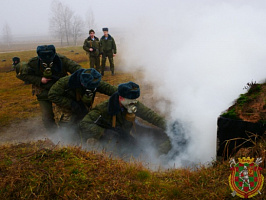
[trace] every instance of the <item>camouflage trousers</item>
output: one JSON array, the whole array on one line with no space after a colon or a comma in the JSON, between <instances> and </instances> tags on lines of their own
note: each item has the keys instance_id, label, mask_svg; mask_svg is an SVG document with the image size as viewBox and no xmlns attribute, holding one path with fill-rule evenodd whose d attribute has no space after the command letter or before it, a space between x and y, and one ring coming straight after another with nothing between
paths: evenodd
<instances>
[{"instance_id":1,"label":"camouflage trousers","mask_svg":"<svg viewBox=\"0 0 266 200\"><path fill-rule=\"evenodd\" d=\"M99 73L100 71L100 57L98 56L89 56L90 62L90 68L95 68Z\"/></svg>"},{"instance_id":2,"label":"camouflage trousers","mask_svg":"<svg viewBox=\"0 0 266 200\"><path fill-rule=\"evenodd\" d=\"M56 105L54 105L53 108L53 110L55 122L58 126L64 126L64 125L72 123L74 119L73 119L74 117L72 113L71 109L64 108L60 106Z\"/></svg>"},{"instance_id":3,"label":"camouflage trousers","mask_svg":"<svg viewBox=\"0 0 266 200\"><path fill-rule=\"evenodd\" d=\"M106 61L107 56L110 64L110 68L111 72L114 72L114 65L113 52L104 52L102 56L102 61L101 70L102 70L101 72L103 73L105 69Z\"/></svg>"},{"instance_id":4,"label":"camouflage trousers","mask_svg":"<svg viewBox=\"0 0 266 200\"><path fill-rule=\"evenodd\" d=\"M42 119L44 126L47 130L52 131L58 127L56 125L54 119L53 107L51 102L47 100L38 100L41 110L42 114Z\"/></svg>"}]
</instances>

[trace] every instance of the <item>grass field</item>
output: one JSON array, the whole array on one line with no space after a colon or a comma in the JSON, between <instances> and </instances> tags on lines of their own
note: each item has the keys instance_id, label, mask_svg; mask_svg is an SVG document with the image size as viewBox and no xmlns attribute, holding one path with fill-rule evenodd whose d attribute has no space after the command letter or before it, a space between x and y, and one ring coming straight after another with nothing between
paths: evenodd
<instances>
[{"instance_id":1,"label":"grass field","mask_svg":"<svg viewBox=\"0 0 266 200\"><path fill-rule=\"evenodd\" d=\"M8 144L0 145L0 199L120 199L197 199L241 199L237 197L232 197L228 182L230 171L228 161L217 161L205 166L199 166L193 170L188 168L161 170L155 171L148 168L146 164L136 161L126 162L118 158L114 158L105 153L88 152L76 147L61 147L53 144L48 140L29 143L21 143L12 145ZM16 124L24 120L40 116L40 111L36 97L31 95L31 85L24 85L24 83L15 77L15 72L6 72L10 69L12 56L20 56L24 62L36 55L35 51L26 51L24 52L13 52L0 54L1 60L6 58L6 62L0 62L0 134L5 134L3 127L8 127L12 124ZM81 47L70 47L66 48L59 48L58 52L80 63L84 68L88 68L88 59ZM262 174L266 174L265 158L266 141L262 140L253 147L239 155L237 157L246 156L262 156L264 160L262 164L263 169ZM117 85L122 82L137 79L130 74L124 73L118 70L117 74L113 78L108 71L103 79L113 85ZM140 79L139 81L150 104L152 104L151 92L152 88L146 85L142 85ZM97 95L95 104L108 98L106 95ZM266 199L265 185L262 194L255 197L254 199ZM145 101L144 96L140 99Z\"/></svg>"}]
</instances>

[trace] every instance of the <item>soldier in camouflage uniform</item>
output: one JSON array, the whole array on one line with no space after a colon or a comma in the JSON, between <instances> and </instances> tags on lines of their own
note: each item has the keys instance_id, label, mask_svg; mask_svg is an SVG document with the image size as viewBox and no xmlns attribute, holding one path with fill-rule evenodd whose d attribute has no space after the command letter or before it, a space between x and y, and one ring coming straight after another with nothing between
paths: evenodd
<instances>
[{"instance_id":1,"label":"soldier in camouflage uniform","mask_svg":"<svg viewBox=\"0 0 266 200\"><path fill-rule=\"evenodd\" d=\"M41 108L42 114L42 118L45 128L49 130L53 130L56 126L54 119L52 103L48 98L48 93L53 84L60 78L68 75L68 73L73 73L79 69L81 69L80 65L64 56L56 53L54 45L45 45L37 47L37 52L38 56L33 58L29 60L28 64L28 68L27 72L22 74L24 80L29 81L32 85L33 88L32 93L37 96L37 99Z\"/></svg>"},{"instance_id":2,"label":"soldier in camouflage uniform","mask_svg":"<svg viewBox=\"0 0 266 200\"><path fill-rule=\"evenodd\" d=\"M29 84L29 82L24 80L22 75L23 73L27 73L28 67L27 63L25 62L20 62L20 58L18 57L14 57L12 58L13 64L12 62L13 70L15 70L16 74L16 77L21 80L24 81L25 84Z\"/></svg>"},{"instance_id":3,"label":"soldier in camouflage uniform","mask_svg":"<svg viewBox=\"0 0 266 200\"><path fill-rule=\"evenodd\" d=\"M112 73L113 76L114 74L114 62L113 58L116 54L117 53L116 44L114 38L109 34L108 33L108 28L103 28L103 30L104 34L100 40L100 51L102 55L102 70L101 72L103 76L104 74L105 66L106 62L106 58L107 56L110 64L110 69Z\"/></svg>"},{"instance_id":4,"label":"soldier in camouflage uniform","mask_svg":"<svg viewBox=\"0 0 266 200\"><path fill-rule=\"evenodd\" d=\"M117 91L117 87L111 85L101 80L101 74L94 69L80 69L74 73L70 76L64 77L55 83L50 90L48 96L51 101L56 104L56 108L57 112L56 116L58 124L61 126L72 126L78 122L91 110L96 92L99 92L110 96Z\"/></svg>"},{"instance_id":5,"label":"soldier in camouflage uniform","mask_svg":"<svg viewBox=\"0 0 266 200\"><path fill-rule=\"evenodd\" d=\"M100 71L100 43L98 38L94 36L96 35L95 34L94 30L91 29L89 32L90 35L84 42L83 48L89 56L90 62L90 68L94 68L94 66L97 68L95 68L99 73Z\"/></svg>"},{"instance_id":6,"label":"soldier in camouflage uniform","mask_svg":"<svg viewBox=\"0 0 266 200\"><path fill-rule=\"evenodd\" d=\"M16 71L17 74L16 67L16 65L20 63L20 58L18 57L13 57L12 59L13 63L12 64L12 69L13 67L12 71Z\"/></svg>"},{"instance_id":7,"label":"soldier in camouflage uniform","mask_svg":"<svg viewBox=\"0 0 266 200\"><path fill-rule=\"evenodd\" d=\"M83 119L80 123L80 132L83 139L87 140L92 138L99 141L119 140L126 141L127 144L130 144L134 140L130 132L135 123L135 115L158 127L164 130L166 129L166 124L165 119L157 114L153 111L136 100L140 94L140 90L138 85L132 82L121 84L118 87L118 91L111 96L109 100L99 104L88 113ZM159 146L161 146L161 153L166 153L170 150L171 146L169 139L166 141L161 141Z\"/></svg>"}]
</instances>

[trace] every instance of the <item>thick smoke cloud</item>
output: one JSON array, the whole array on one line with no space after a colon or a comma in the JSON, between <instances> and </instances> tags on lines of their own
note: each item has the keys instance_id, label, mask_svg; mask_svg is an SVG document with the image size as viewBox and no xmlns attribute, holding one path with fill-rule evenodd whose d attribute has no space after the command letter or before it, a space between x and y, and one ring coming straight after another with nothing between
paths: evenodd
<instances>
[{"instance_id":1,"label":"thick smoke cloud","mask_svg":"<svg viewBox=\"0 0 266 200\"><path fill-rule=\"evenodd\" d=\"M216 140L216 120L220 113L231 105L232 101L242 92L245 84L250 81L260 81L265 79L266 25L266 2L262 0L244 0L240 1L224 0L189 0L185 1L179 0L160 1L156 0L141 0L129 1L115 0L109 1L65 0L64 2L81 15L85 15L87 9L91 8L95 14L96 21L98 28L105 26L110 27L110 34L114 36L118 44L118 57L123 62L117 63L117 67L133 74L137 71L142 70L144 78L140 81L154 86L154 97L168 101L158 101L155 106L168 117L169 125L168 133L173 142L174 149L166 156L161 159L162 163L171 166L178 166L201 162L205 163L215 158ZM36 5L28 0L18 2L5 3L0 23L8 22L14 34L34 33L41 32L48 33L48 27L49 11L52 0ZM57 133L50 137L56 143L63 140L67 144L72 142L73 132L67 133ZM30 10L27 15L21 17L21 10ZM143 139L144 147L149 139ZM189 140L185 143L181 142L184 138ZM101 36L102 32L96 32L97 36ZM154 150L146 149L150 153ZM35 20L30 20L33 15ZM152 159L156 160L152 155Z\"/></svg>"},{"instance_id":2,"label":"thick smoke cloud","mask_svg":"<svg viewBox=\"0 0 266 200\"><path fill-rule=\"evenodd\" d=\"M242 88L248 82L252 80L260 81L265 79L265 54L266 50L264 34L266 30L265 16L265 10L259 7L256 2L242 1L153 1L152 3L145 2L140 6L147 9L140 9L136 22L125 24L125 28L128 32L124 36L125 42L119 51L123 60L120 67L132 73L140 68L144 73L145 81L152 84L156 89L154 95L169 100L171 105L158 102L157 106L163 113L166 107L171 110L167 115L170 122L179 121L185 124L186 135L190 140L185 151L174 158L169 164L177 166L185 159L194 162L207 162L215 158L216 144L216 120L220 113L227 108L238 95L244 92ZM169 136L174 135L169 130Z\"/></svg>"}]
</instances>

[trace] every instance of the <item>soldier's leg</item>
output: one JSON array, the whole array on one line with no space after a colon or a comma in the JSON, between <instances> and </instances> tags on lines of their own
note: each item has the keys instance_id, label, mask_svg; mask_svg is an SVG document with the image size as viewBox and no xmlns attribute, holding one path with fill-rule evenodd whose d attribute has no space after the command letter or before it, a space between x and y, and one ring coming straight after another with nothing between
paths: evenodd
<instances>
[{"instance_id":1,"label":"soldier's leg","mask_svg":"<svg viewBox=\"0 0 266 200\"><path fill-rule=\"evenodd\" d=\"M98 57L95 57L95 62L96 70L101 73L100 60L100 56L96 56Z\"/></svg>"},{"instance_id":2,"label":"soldier's leg","mask_svg":"<svg viewBox=\"0 0 266 200\"><path fill-rule=\"evenodd\" d=\"M91 56L90 57L90 68L94 68L95 62L95 57Z\"/></svg>"},{"instance_id":3,"label":"soldier's leg","mask_svg":"<svg viewBox=\"0 0 266 200\"><path fill-rule=\"evenodd\" d=\"M54 116L52 104L50 101L46 100L40 100L38 101L41 109L42 115L42 119L44 126L47 130L51 131L57 128L54 118Z\"/></svg>"},{"instance_id":4,"label":"soldier's leg","mask_svg":"<svg viewBox=\"0 0 266 200\"><path fill-rule=\"evenodd\" d=\"M114 72L114 64L113 53L109 53L111 54L108 54L108 58L110 65L110 69L112 73L113 76Z\"/></svg>"},{"instance_id":5,"label":"soldier's leg","mask_svg":"<svg viewBox=\"0 0 266 200\"><path fill-rule=\"evenodd\" d=\"M102 56L101 70L102 75L104 75L105 66L106 62L106 55L104 52Z\"/></svg>"}]
</instances>

